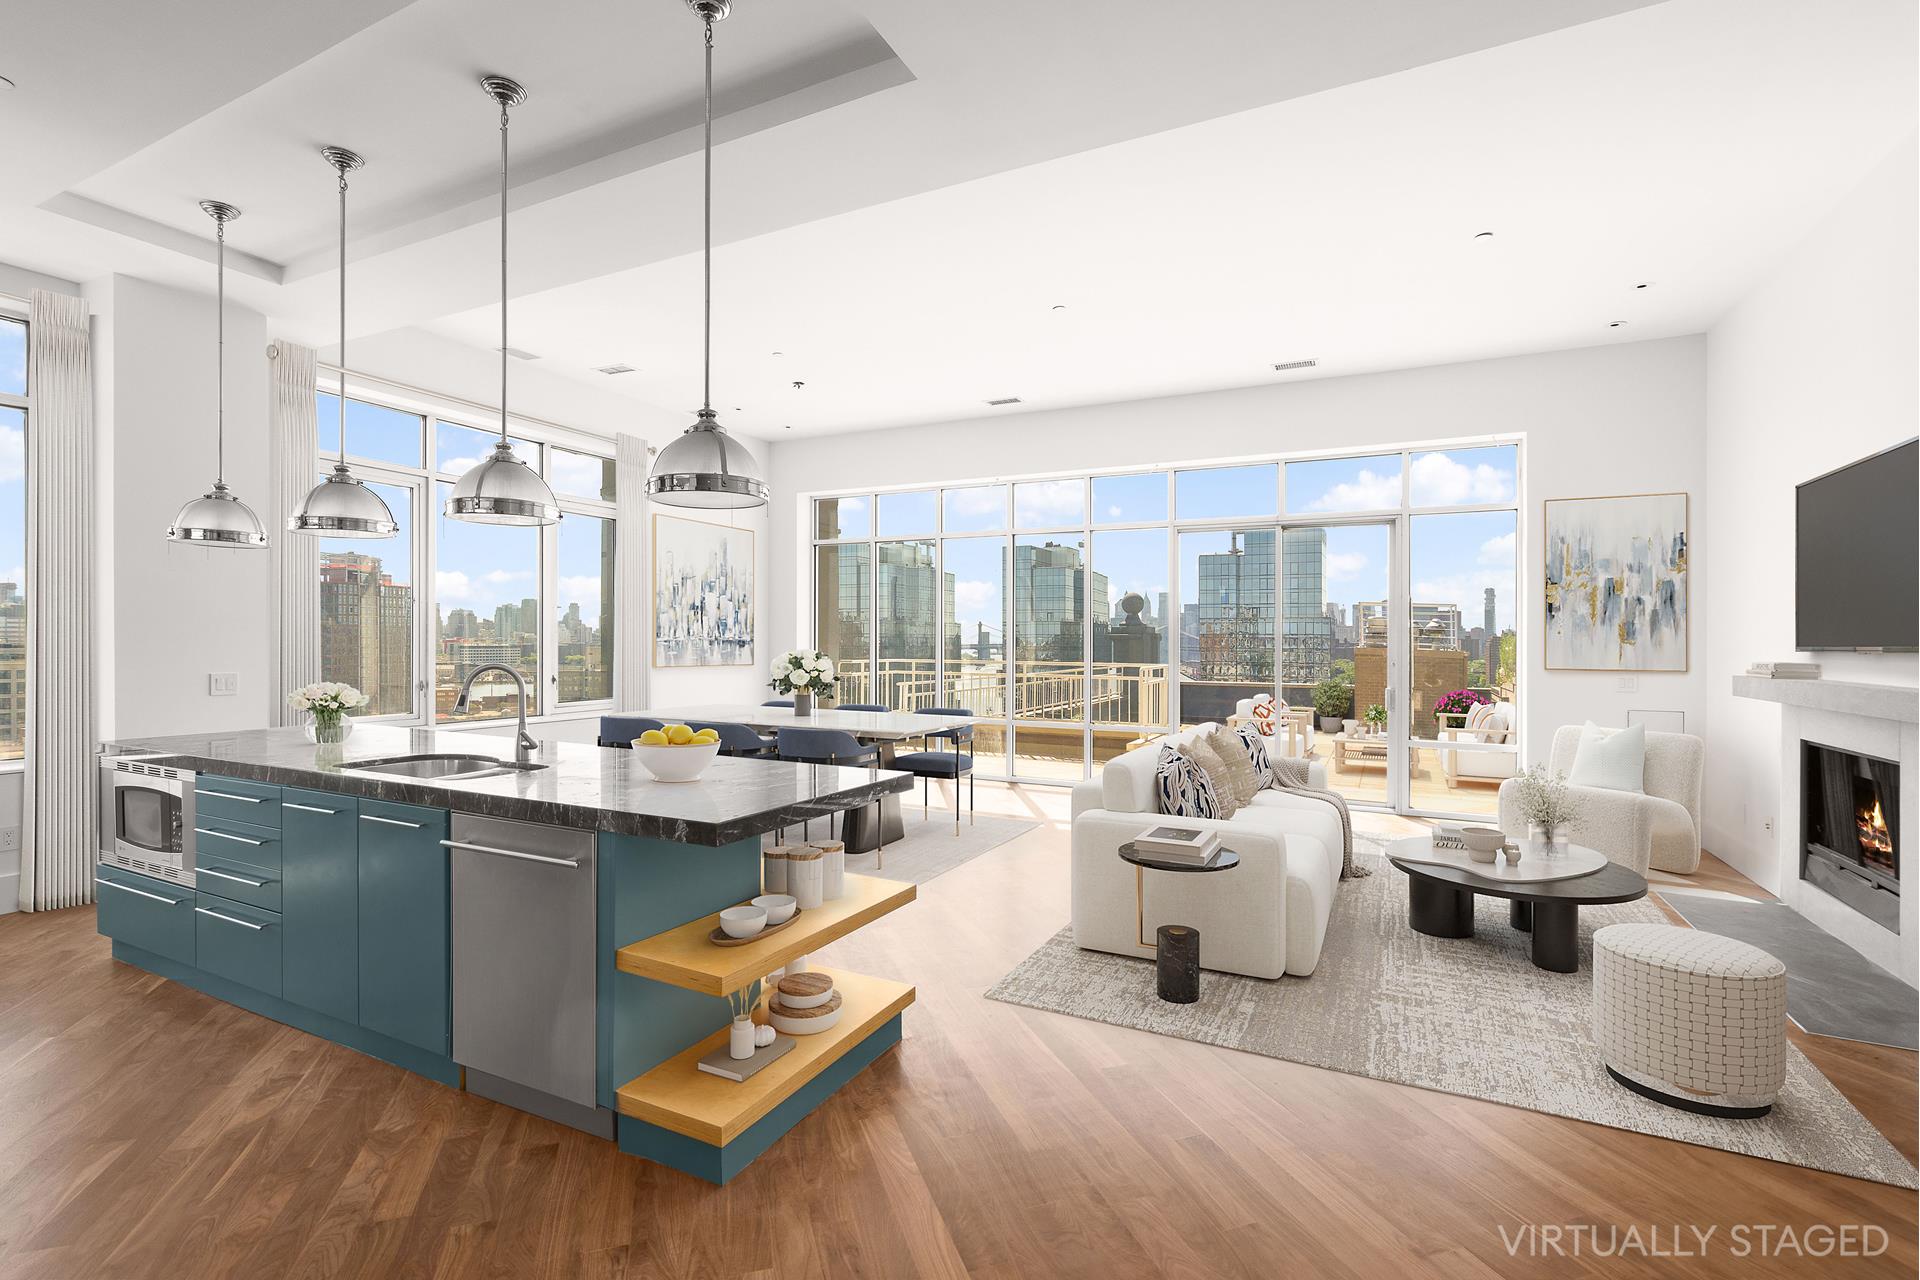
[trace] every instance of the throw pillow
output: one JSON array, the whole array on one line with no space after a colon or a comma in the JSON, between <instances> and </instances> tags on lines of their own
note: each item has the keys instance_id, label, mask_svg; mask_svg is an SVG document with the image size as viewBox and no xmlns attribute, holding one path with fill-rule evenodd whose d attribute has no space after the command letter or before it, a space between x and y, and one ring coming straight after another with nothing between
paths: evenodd
<instances>
[{"instance_id":1,"label":"throw pillow","mask_svg":"<svg viewBox=\"0 0 1920 1280\"><path fill-rule=\"evenodd\" d=\"M1217 730L1208 738L1208 744L1223 763L1236 806L1245 806L1261 788L1250 759L1236 731Z\"/></svg>"},{"instance_id":2,"label":"throw pillow","mask_svg":"<svg viewBox=\"0 0 1920 1280\"><path fill-rule=\"evenodd\" d=\"M1583 728L1568 781L1569 785L1636 793L1644 793L1645 726L1637 725L1622 729L1603 728L1588 720Z\"/></svg>"},{"instance_id":3,"label":"throw pillow","mask_svg":"<svg viewBox=\"0 0 1920 1280\"><path fill-rule=\"evenodd\" d=\"M1217 800L1211 782L1200 768L1187 756L1171 747L1162 747L1156 768L1155 780L1159 811L1170 816L1211 819L1219 817Z\"/></svg>"},{"instance_id":4,"label":"throw pillow","mask_svg":"<svg viewBox=\"0 0 1920 1280\"><path fill-rule=\"evenodd\" d=\"M1243 805L1237 798L1226 765L1212 745L1208 734L1194 733L1187 741L1184 751L1206 775L1214 790L1219 818L1227 819Z\"/></svg>"},{"instance_id":5,"label":"throw pillow","mask_svg":"<svg viewBox=\"0 0 1920 1280\"><path fill-rule=\"evenodd\" d=\"M1241 726L1236 730L1236 734L1254 772L1258 788L1265 789L1273 785L1273 769L1265 744L1260 735L1249 726Z\"/></svg>"}]
</instances>

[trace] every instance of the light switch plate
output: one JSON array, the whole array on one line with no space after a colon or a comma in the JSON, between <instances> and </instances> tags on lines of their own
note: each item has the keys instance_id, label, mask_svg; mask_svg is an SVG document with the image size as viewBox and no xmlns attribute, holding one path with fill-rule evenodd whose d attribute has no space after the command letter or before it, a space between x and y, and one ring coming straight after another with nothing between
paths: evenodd
<instances>
[{"instance_id":1,"label":"light switch plate","mask_svg":"<svg viewBox=\"0 0 1920 1280\"><path fill-rule=\"evenodd\" d=\"M1634 675L1620 675L1615 678L1614 686L1617 692L1638 692L1638 678Z\"/></svg>"},{"instance_id":2,"label":"light switch plate","mask_svg":"<svg viewBox=\"0 0 1920 1280\"><path fill-rule=\"evenodd\" d=\"M209 696L230 696L237 695L238 683L237 673L229 672L208 673Z\"/></svg>"}]
</instances>

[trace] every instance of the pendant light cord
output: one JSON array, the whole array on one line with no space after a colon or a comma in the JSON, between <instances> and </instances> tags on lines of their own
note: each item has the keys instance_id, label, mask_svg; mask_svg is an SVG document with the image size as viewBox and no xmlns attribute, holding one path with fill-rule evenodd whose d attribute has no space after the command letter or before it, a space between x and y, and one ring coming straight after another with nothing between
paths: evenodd
<instances>
[{"instance_id":1,"label":"pendant light cord","mask_svg":"<svg viewBox=\"0 0 1920 1280\"><path fill-rule=\"evenodd\" d=\"M704 21L705 67L704 197L703 253L704 267L703 397L703 409L711 412L712 234L712 99L714 35L713 18L710 12Z\"/></svg>"},{"instance_id":2,"label":"pendant light cord","mask_svg":"<svg viewBox=\"0 0 1920 1280\"><path fill-rule=\"evenodd\" d=\"M500 436L503 447L508 442L507 384L508 380L508 269L507 265L508 151L509 112L506 102L501 102L501 171L500 222L501 249L500 270L501 300L501 398Z\"/></svg>"},{"instance_id":3,"label":"pendant light cord","mask_svg":"<svg viewBox=\"0 0 1920 1280\"><path fill-rule=\"evenodd\" d=\"M224 485L224 250L226 217L217 217L217 363L216 410L217 438L216 488Z\"/></svg>"},{"instance_id":4,"label":"pendant light cord","mask_svg":"<svg viewBox=\"0 0 1920 1280\"><path fill-rule=\"evenodd\" d=\"M347 325L346 320L346 279L347 257L346 207L348 186L345 167L340 167L339 174L339 340L338 354L341 378L337 396L339 415L339 461L341 468L345 468L345 444L346 404L345 381L347 367L346 356Z\"/></svg>"}]
</instances>

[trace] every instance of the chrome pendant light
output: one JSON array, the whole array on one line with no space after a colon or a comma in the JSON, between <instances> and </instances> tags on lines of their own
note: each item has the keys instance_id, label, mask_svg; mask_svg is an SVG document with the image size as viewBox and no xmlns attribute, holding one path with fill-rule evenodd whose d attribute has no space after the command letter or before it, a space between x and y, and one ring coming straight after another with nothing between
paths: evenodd
<instances>
[{"instance_id":1,"label":"chrome pendant light","mask_svg":"<svg viewBox=\"0 0 1920 1280\"><path fill-rule=\"evenodd\" d=\"M322 147L322 156L337 170L340 210L339 351L342 385L338 394L340 457L331 474L310 492L299 511L287 519L289 531L343 538L383 539L394 537L399 527L383 499L351 473L346 463L346 398L344 386L346 366L346 218L347 174L364 166L364 159L355 152L334 146Z\"/></svg>"},{"instance_id":2,"label":"chrome pendant light","mask_svg":"<svg viewBox=\"0 0 1920 1280\"><path fill-rule=\"evenodd\" d=\"M241 215L239 209L219 201L200 201L201 209L215 219L218 228L217 287L218 378L216 396L217 459L216 480L210 492L185 504L168 530L168 540L212 547L265 547L269 540L253 510L235 497L224 481L224 249L226 224Z\"/></svg>"},{"instance_id":3,"label":"chrome pendant light","mask_svg":"<svg viewBox=\"0 0 1920 1280\"><path fill-rule=\"evenodd\" d=\"M501 384L500 439L489 457L461 476L443 510L448 517L475 523L524 526L556 524L563 516L549 486L538 473L516 458L508 439L507 383L509 355L508 328L507 225L509 109L524 102L527 93L516 81L500 76L482 76L482 87L500 107L501 172Z\"/></svg>"},{"instance_id":4,"label":"chrome pendant light","mask_svg":"<svg viewBox=\"0 0 1920 1280\"><path fill-rule=\"evenodd\" d=\"M711 404L712 234L712 100L714 23L729 16L731 0L686 0L703 23L705 48L704 241L705 283L703 405L695 423L659 452L645 488L655 502L682 507L741 508L765 505L769 489L748 449L723 429Z\"/></svg>"}]
</instances>

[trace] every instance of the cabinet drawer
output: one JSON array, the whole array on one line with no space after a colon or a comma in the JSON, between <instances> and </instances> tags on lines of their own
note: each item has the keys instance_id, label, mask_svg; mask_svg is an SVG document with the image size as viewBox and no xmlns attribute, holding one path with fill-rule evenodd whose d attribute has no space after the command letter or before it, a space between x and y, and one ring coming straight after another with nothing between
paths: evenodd
<instances>
[{"instance_id":1,"label":"cabinet drawer","mask_svg":"<svg viewBox=\"0 0 1920 1280\"><path fill-rule=\"evenodd\" d=\"M221 777L201 775L196 781L196 819L214 816L278 830L281 824L280 811L281 788L275 785Z\"/></svg>"},{"instance_id":2,"label":"cabinet drawer","mask_svg":"<svg viewBox=\"0 0 1920 1280\"><path fill-rule=\"evenodd\" d=\"M221 855L202 847L196 855L197 890L274 912L282 911L282 886L279 872Z\"/></svg>"},{"instance_id":3,"label":"cabinet drawer","mask_svg":"<svg viewBox=\"0 0 1920 1280\"><path fill-rule=\"evenodd\" d=\"M279 913L244 905L203 891L197 893L194 910L197 968L277 997L282 991L282 945Z\"/></svg>"},{"instance_id":4,"label":"cabinet drawer","mask_svg":"<svg viewBox=\"0 0 1920 1280\"><path fill-rule=\"evenodd\" d=\"M196 856L203 853L277 871L282 867L282 837L278 829L201 815L196 820L194 829Z\"/></svg>"},{"instance_id":5,"label":"cabinet drawer","mask_svg":"<svg viewBox=\"0 0 1920 1280\"><path fill-rule=\"evenodd\" d=\"M143 950L190 965L195 963L194 891L104 864L96 865L97 928L99 933Z\"/></svg>"}]
</instances>

